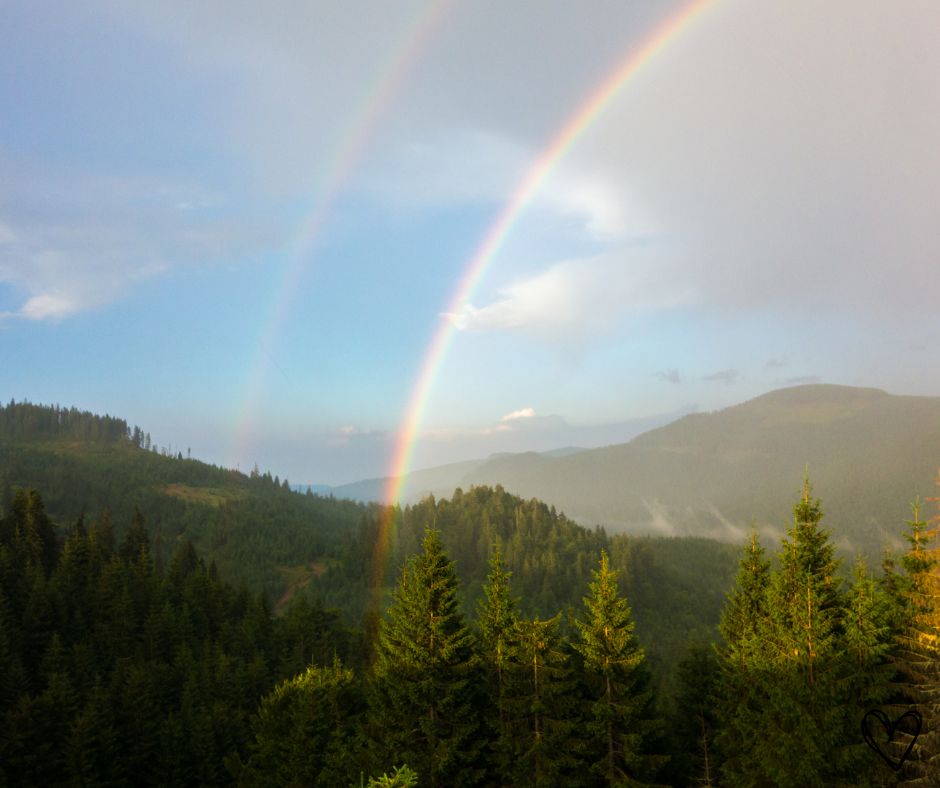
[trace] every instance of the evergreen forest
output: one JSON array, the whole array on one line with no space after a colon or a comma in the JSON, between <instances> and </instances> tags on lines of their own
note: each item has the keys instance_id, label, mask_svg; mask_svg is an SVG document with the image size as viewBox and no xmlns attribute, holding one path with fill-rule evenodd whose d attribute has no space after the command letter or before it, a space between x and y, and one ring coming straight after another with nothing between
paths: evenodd
<instances>
[{"instance_id":1,"label":"evergreen forest","mask_svg":"<svg viewBox=\"0 0 940 788\"><path fill-rule=\"evenodd\" d=\"M908 521L897 528L908 548L872 562L840 556L808 478L795 493L786 534L777 544L763 544L755 532L739 547L704 540L625 537L583 527L536 500L523 500L498 487L477 487L403 508L359 504L295 491L268 473L242 474L206 465L170 449L155 449L149 436L119 419L13 402L0 411L0 785L597 786L606 785L927 785L940 783L940 573L935 561L938 522L933 501L914 503ZM891 721L914 709L924 718L919 737L903 725L882 743L883 759L864 743L861 720L873 709Z\"/></svg>"}]
</instances>

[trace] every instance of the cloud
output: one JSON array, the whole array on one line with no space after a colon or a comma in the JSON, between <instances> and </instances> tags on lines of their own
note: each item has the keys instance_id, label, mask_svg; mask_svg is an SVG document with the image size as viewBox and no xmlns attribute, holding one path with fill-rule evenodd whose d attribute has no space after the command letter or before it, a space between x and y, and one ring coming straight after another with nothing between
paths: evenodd
<instances>
[{"instance_id":1,"label":"cloud","mask_svg":"<svg viewBox=\"0 0 940 788\"><path fill-rule=\"evenodd\" d=\"M272 244L274 236L269 226L252 221L243 222L213 213L206 217L181 216L177 205L186 194L194 206L215 199L197 184L173 177L132 175L118 177L65 169L49 173L27 164L15 164L0 158L0 180L5 184L0 199L0 283L11 285L22 300L19 308L3 316L35 320L59 320L115 301L143 282L175 266L216 262Z\"/></svg>"},{"instance_id":2,"label":"cloud","mask_svg":"<svg viewBox=\"0 0 940 788\"><path fill-rule=\"evenodd\" d=\"M784 381L784 385L805 385L816 384L822 381L819 376L811 375L807 376L800 376L788 378Z\"/></svg>"},{"instance_id":3,"label":"cloud","mask_svg":"<svg viewBox=\"0 0 940 788\"><path fill-rule=\"evenodd\" d=\"M719 383L731 385L739 380L739 372L735 369L727 368L702 377L702 381Z\"/></svg>"},{"instance_id":4,"label":"cloud","mask_svg":"<svg viewBox=\"0 0 940 788\"><path fill-rule=\"evenodd\" d=\"M534 409L530 407L523 408L513 411L503 416L501 420L503 422L512 421L522 419L530 419L535 417L536 413Z\"/></svg>"},{"instance_id":5,"label":"cloud","mask_svg":"<svg viewBox=\"0 0 940 788\"><path fill-rule=\"evenodd\" d=\"M785 357L777 357L768 359L765 364L765 369L781 369L786 367L790 364L788 358L784 356Z\"/></svg>"},{"instance_id":6,"label":"cloud","mask_svg":"<svg viewBox=\"0 0 940 788\"><path fill-rule=\"evenodd\" d=\"M23 317L32 320L42 320L48 318L63 318L79 310L79 305L67 297L45 294L29 298L21 308L20 313Z\"/></svg>"},{"instance_id":7,"label":"cloud","mask_svg":"<svg viewBox=\"0 0 940 788\"><path fill-rule=\"evenodd\" d=\"M622 253L608 254L558 263L533 276L518 280L500 289L496 299L481 308L467 304L461 312L444 314L458 329L482 331L500 330L523 331L551 339L580 338L604 332L635 310L673 307L694 302L695 294L683 284L676 284L670 274L668 262L652 259L643 249L632 249Z\"/></svg>"},{"instance_id":8,"label":"cloud","mask_svg":"<svg viewBox=\"0 0 940 788\"><path fill-rule=\"evenodd\" d=\"M661 381L673 384L680 384L681 380L679 372L676 368L657 371L654 375Z\"/></svg>"},{"instance_id":9,"label":"cloud","mask_svg":"<svg viewBox=\"0 0 940 788\"><path fill-rule=\"evenodd\" d=\"M639 301L657 310L675 305L662 275L635 282L632 265L605 266L587 260L599 243L643 235L670 239L654 256L669 270L681 302L707 306L724 316L773 309L903 320L910 292L940 292L940 230L933 207L940 203L940 111L940 50L935 44L940 4L911 0L899 9L879 2L782 0L753 3L729 0L702 14L654 58L581 133L533 195L524 220L543 231L572 216L582 226L584 247L543 261L540 274L500 259L500 271L512 271L497 296L450 318L464 329L595 332L608 330ZM374 196L383 207L502 207L572 114L617 61L648 36L665 11L657 4L580 4L484 2L447 7L424 39L409 37L420 15L377 0L354 6L285 2L273 9L242 1L223 15L213 3L128 4L105 0L71 12L91 30L118 29L179 79L174 85L204 123L181 137L176 119L159 131L200 163L190 183L179 177L148 192L137 184L122 201L113 196L82 216L55 216L35 227L35 210L8 218L9 200L0 198L0 246L5 280L22 288L26 297L64 298L80 310L96 300L70 284L60 294L28 274L37 252L60 252L71 258L78 279L103 257L111 259L98 301L113 299L133 285L133 272L186 259L254 249L245 228L264 233L271 206L260 200L226 222L194 210L227 190L201 162L217 154L243 174L242 193L310 198L324 172L342 172L341 191ZM56 173L32 197L81 192L77 177ZM149 150L132 147L109 164L130 183L127 160ZM78 230L72 241L54 243L54 228ZM96 60L95 39L87 44L86 61ZM20 177L44 179L40 166ZM165 193L169 207L155 209ZM610 252L628 260L631 250Z\"/></svg>"},{"instance_id":10,"label":"cloud","mask_svg":"<svg viewBox=\"0 0 940 788\"><path fill-rule=\"evenodd\" d=\"M575 154L630 185L669 232L687 241L680 274L708 304L725 315L785 308L792 314L872 315L897 321L906 319L910 292L940 292L940 228L930 207L940 203L940 160L935 147L940 134L940 53L933 33L940 24L940 4L907 2L902 13L877 3L831 2L730 2L704 16L683 35L681 46L667 48L643 77L626 88Z\"/></svg>"}]
</instances>

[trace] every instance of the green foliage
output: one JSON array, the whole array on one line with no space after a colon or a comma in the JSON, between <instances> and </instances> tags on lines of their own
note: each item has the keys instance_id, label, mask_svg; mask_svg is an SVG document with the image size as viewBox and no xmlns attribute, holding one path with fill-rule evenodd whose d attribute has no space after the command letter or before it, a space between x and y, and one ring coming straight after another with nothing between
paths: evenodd
<instances>
[{"instance_id":1,"label":"green foliage","mask_svg":"<svg viewBox=\"0 0 940 788\"><path fill-rule=\"evenodd\" d=\"M909 547L900 562L906 574L896 579L892 589L899 614L897 642L898 646L893 655L893 665L897 672L896 697L891 710L896 716L912 706L923 715L924 728L901 775L903 784L919 785L935 783L940 779L940 666L940 580L935 542L938 534L938 518L927 524L921 518L921 504L917 500L912 506L913 517L905 534ZM898 737L895 756L899 756L909 742L903 734Z\"/></svg>"},{"instance_id":2,"label":"green foliage","mask_svg":"<svg viewBox=\"0 0 940 788\"><path fill-rule=\"evenodd\" d=\"M416 767L430 785L472 785L481 781L480 756L483 746L480 723L476 708L480 671L472 636L460 613L454 564L445 556L437 530L429 529L425 535L422 552L407 563L380 631L372 693L372 726L376 756L381 763L400 757Z\"/></svg>"},{"instance_id":3,"label":"green foliage","mask_svg":"<svg viewBox=\"0 0 940 788\"><path fill-rule=\"evenodd\" d=\"M518 615L516 601L512 598L510 583L511 574L503 569L500 550L498 541L494 546L490 562L491 570L484 588L484 597L479 601L477 621L480 633L479 644L489 704L495 712L489 721L492 744L492 767L497 774L508 774L512 761L513 745L509 717L507 690L508 674L513 656L518 647L517 636Z\"/></svg>"},{"instance_id":4,"label":"green foliage","mask_svg":"<svg viewBox=\"0 0 940 788\"><path fill-rule=\"evenodd\" d=\"M302 673L277 685L274 690L263 698L257 717L252 721L253 739L249 749L249 760L239 776L239 784L247 786L334 786L342 784L348 775L356 770L358 753L354 744L358 717L364 706L361 690L352 672L336 663L326 668L310 666Z\"/></svg>"},{"instance_id":5,"label":"green foliage","mask_svg":"<svg viewBox=\"0 0 940 788\"><path fill-rule=\"evenodd\" d=\"M808 480L794 509L794 521L782 546L778 569L770 573L754 536L747 550L721 627L727 642L721 652L722 725L717 744L726 758L721 769L724 781L742 785L805 785L861 784L872 765L873 754L862 742L858 724L866 710L886 697L887 653L891 643L890 608L862 563L857 564L851 589L843 591L829 534L819 526L823 514L819 502L811 497Z\"/></svg>"},{"instance_id":6,"label":"green foliage","mask_svg":"<svg viewBox=\"0 0 940 788\"><path fill-rule=\"evenodd\" d=\"M576 756L577 742L575 738L577 710L573 679L565 646L559 632L559 615L549 619L517 619L513 636L515 644L510 653L504 697L507 711L508 740L512 748L509 771L511 784L539 786L576 785L579 763Z\"/></svg>"},{"instance_id":7,"label":"green foliage","mask_svg":"<svg viewBox=\"0 0 940 788\"><path fill-rule=\"evenodd\" d=\"M384 773L378 777L370 777L367 788L411 788L418 785L418 775L405 764L393 768L392 773Z\"/></svg>"},{"instance_id":8,"label":"green foliage","mask_svg":"<svg viewBox=\"0 0 940 788\"><path fill-rule=\"evenodd\" d=\"M720 725L719 670L715 651L710 644L697 643L691 645L677 667L677 691L674 698L668 726L671 741L670 758L663 777L671 785L693 785L710 786L716 784L721 759L715 741Z\"/></svg>"},{"instance_id":9,"label":"green foliage","mask_svg":"<svg viewBox=\"0 0 940 788\"><path fill-rule=\"evenodd\" d=\"M663 761L650 753L650 740L656 728L649 677L643 652L634 633L634 625L627 600L619 594L616 572L610 569L607 553L602 550L599 565L589 586L590 595L584 598L584 615L576 622L578 637L573 645L582 658L583 673L590 702L589 718L586 729L593 744L591 770L611 786L628 781L649 781Z\"/></svg>"},{"instance_id":10,"label":"green foliage","mask_svg":"<svg viewBox=\"0 0 940 788\"><path fill-rule=\"evenodd\" d=\"M225 585L187 541L180 544L165 575L157 571L150 552L151 537L139 512L115 552L108 515L88 525L80 517L60 544L37 493L24 491L14 496L15 505L0 520L0 772L3 783L29 785L85 784L104 785L136 784L215 785L231 781L223 763L239 763L251 736L250 716L290 662L280 655L310 655L328 643L342 657L352 646L333 615L321 610L312 633L298 632L298 622L316 617L302 610L276 622L263 601ZM350 713L355 706L344 698L341 705ZM43 555L54 556L48 571Z\"/></svg>"}]
</instances>

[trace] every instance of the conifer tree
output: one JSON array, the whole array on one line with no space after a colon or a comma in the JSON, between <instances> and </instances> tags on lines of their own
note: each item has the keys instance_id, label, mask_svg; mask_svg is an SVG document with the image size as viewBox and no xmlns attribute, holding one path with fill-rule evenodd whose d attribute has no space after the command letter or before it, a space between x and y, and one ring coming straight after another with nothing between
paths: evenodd
<instances>
[{"instance_id":1,"label":"conifer tree","mask_svg":"<svg viewBox=\"0 0 940 788\"><path fill-rule=\"evenodd\" d=\"M750 539L743 552L734 586L728 597L728 603L722 615L719 627L724 642L717 650L719 660L718 699L720 728L715 741L726 759L721 772L740 782L751 758L751 750L755 742L753 731L765 699L760 670L762 651L758 629L767 615L767 590L770 579L770 564L758 539L756 530L752 529Z\"/></svg>"},{"instance_id":2,"label":"conifer tree","mask_svg":"<svg viewBox=\"0 0 940 788\"><path fill-rule=\"evenodd\" d=\"M511 652L505 697L514 748L510 773L500 776L507 784L533 786L579 785L576 771L578 764L574 752L575 713L571 673L559 630L559 615L549 619L519 619L516 623L514 637L517 646Z\"/></svg>"},{"instance_id":3,"label":"conifer tree","mask_svg":"<svg viewBox=\"0 0 940 788\"><path fill-rule=\"evenodd\" d=\"M476 708L480 673L472 637L459 610L457 577L452 563L444 553L437 530L426 530L422 552L406 564L379 634L370 720L379 765L405 760L421 777L422 783L433 786L477 785L483 778L481 751L484 744Z\"/></svg>"},{"instance_id":4,"label":"conifer tree","mask_svg":"<svg viewBox=\"0 0 940 788\"><path fill-rule=\"evenodd\" d=\"M717 684L719 676L716 654L713 646L700 643L692 643L677 667L676 676L677 686L669 728L670 738L673 744L668 769L668 783L672 785L716 786L720 757L715 745L715 738L718 727Z\"/></svg>"},{"instance_id":5,"label":"conifer tree","mask_svg":"<svg viewBox=\"0 0 940 788\"><path fill-rule=\"evenodd\" d=\"M873 756L862 747L859 724L864 711L861 705L877 698L887 612L861 568L851 594L842 593L837 572L838 565L828 532L821 528L822 510L806 479L800 501L794 506L794 521L782 546L779 570L771 573L765 587L763 607L749 626L739 613L745 609L742 577L721 626L729 641L722 653L722 730L718 743L726 757L721 772L723 781L734 785L793 785L865 784ZM743 578L765 574L742 565ZM858 617L855 624L850 620L853 606Z\"/></svg>"},{"instance_id":6,"label":"conifer tree","mask_svg":"<svg viewBox=\"0 0 940 788\"><path fill-rule=\"evenodd\" d=\"M838 639L843 610L836 570L838 565L828 532L819 525L823 515L819 500L812 497L809 479L805 479L800 501L794 506L794 521L782 546L779 571L773 575L768 592L768 614L758 632L764 652L758 665L765 673L759 678L767 688L766 702L762 704L757 731L775 730L775 736L757 735L750 767L759 781L798 786L831 784L846 776L846 763L839 757L846 728L844 698L839 696L841 644Z\"/></svg>"},{"instance_id":7,"label":"conifer tree","mask_svg":"<svg viewBox=\"0 0 940 788\"><path fill-rule=\"evenodd\" d=\"M507 674L516 645L516 632L517 616L515 600L511 597L510 582L511 573L503 569L500 547L498 542L493 545L490 561L490 571L487 582L483 587L484 595L478 606L478 623L480 630L480 644L490 703L495 712L490 719L495 728L493 732L494 766L498 773L505 773L509 770L511 753L514 749L512 739L513 728L508 724L507 693Z\"/></svg>"},{"instance_id":8,"label":"conifer tree","mask_svg":"<svg viewBox=\"0 0 940 788\"><path fill-rule=\"evenodd\" d=\"M901 584L902 622L897 638L895 665L898 670L903 703L894 708L901 712L913 707L923 716L923 729L901 773L903 784L924 785L940 783L940 577L938 573L937 549L934 545L938 530L936 518L929 524L921 520L921 504L916 502L912 505L913 519L908 521L909 531L905 536L910 547L900 560L906 574ZM903 734L898 739L898 747L906 748L907 743Z\"/></svg>"},{"instance_id":9,"label":"conifer tree","mask_svg":"<svg viewBox=\"0 0 940 788\"><path fill-rule=\"evenodd\" d=\"M362 704L361 694L351 671L342 667L337 661L330 667L310 666L301 674L280 683L262 699L258 714L253 723L255 737L250 747L250 759L239 776L239 784L246 786L286 785L325 786L341 785L355 769L354 723Z\"/></svg>"},{"instance_id":10,"label":"conifer tree","mask_svg":"<svg viewBox=\"0 0 940 788\"><path fill-rule=\"evenodd\" d=\"M650 741L656 725L652 708L652 697L644 654L634 633L634 624L627 600L620 596L615 571L610 569L607 553L602 550L598 569L593 572L593 580L589 585L590 595L584 598L584 615L576 622L578 637L573 646L582 657L584 674L590 698L590 714L586 728L590 742L599 744L590 766L593 773L611 786L627 781L649 781L664 759L650 753Z\"/></svg>"}]
</instances>

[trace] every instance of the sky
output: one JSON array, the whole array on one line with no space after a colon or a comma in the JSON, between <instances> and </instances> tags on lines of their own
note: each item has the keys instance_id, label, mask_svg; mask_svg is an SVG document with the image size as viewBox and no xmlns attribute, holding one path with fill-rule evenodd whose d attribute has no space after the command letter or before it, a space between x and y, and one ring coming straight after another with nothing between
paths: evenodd
<instances>
[{"instance_id":1,"label":"sky","mask_svg":"<svg viewBox=\"0 0 940 788\"><path fill-rule=\"evenodd\" d=\"M294 483L338 484L390 474L404 440L414 468L511 451L616 442L640 421L726 407L782 386L818 382L877 387L899 394L940 395L940 219L940 5L933 0L792 0L624 3L620 0L253 2L0 2L4 39L0 59L0 397L107 412L142 426L158 444L228 467L268 469ZM560 155L546 161L545 152L620 64L677 19L661 46L604 103ZM454 302L476 254L541 160L540 178L463 299ZM423 372L428 383L410 430L406 425ZM443 350L429 366L435 340Z\"/></svg>"}]
</instances>

